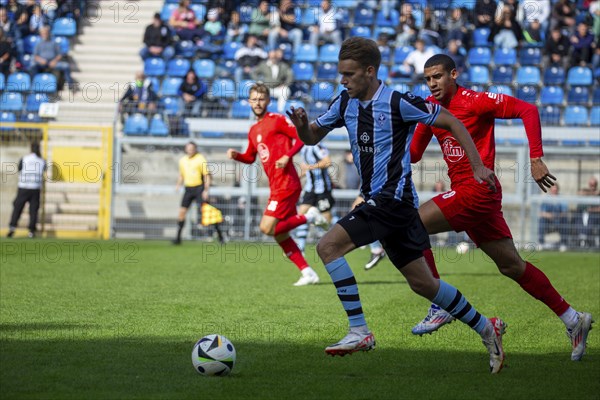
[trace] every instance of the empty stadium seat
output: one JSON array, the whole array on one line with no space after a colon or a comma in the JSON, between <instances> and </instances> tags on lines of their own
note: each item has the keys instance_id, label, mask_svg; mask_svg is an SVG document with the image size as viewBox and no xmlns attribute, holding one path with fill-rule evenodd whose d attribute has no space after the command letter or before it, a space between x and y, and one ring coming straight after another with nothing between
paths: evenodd
<instances>
[{"instance_id":1,"label":"empty stadium seat","mask_svg":"<svg viewBox=\"0 0 600 400\"><path fill-rule=\"evenodd\" d=\"M527 47L520 50L518 59L521 65L527 65L536 66L541 64L542 58L541 49L533 47Z\"/></svg>"},{"instance_id":2,"label":"empty stadium seat","mask_svg":"<svg viewBox=\"0 0 600 400\"><path fill-rule=\"evenodd\" d=\"M227 60L234 60L235 54L242 46L242 44L238 42L230 42L223 45L223 58Z\"/></svg>"},{"instance_id":3,"label":"empty stadium seat","mask_svg":"<svg viewBox=\"0 0 600 400\"><path fill-rule=\"evenodd\" d=\"M310 121L312 121L324 113L328 110L329 104L328 102L314 102L309 105L308 115Z\"/></svg>"},{"instance_id":4,"label":"empty stadium seat","mask_svg":"<svg viewBox=\"0 0 600 400\"><path fill-rule=\"evenodd\" d=\"M378 71L378 79L379 79L385 82L389 77L389 68L387 65L383 64L381 64Z\"/></svg>"},{"instance_id":5,"label":"empty stadium seat","mask_svg":"<svg viewBox=\"0 0 600 400\"><path fill-rule=\"evenodd\" d=\"M249 102L245 99L241 99L233 102L232 107L232 118L239 119L249 119L252 114L252 110Z\"/></svg>"},{"instance_id":6,"label":"empty stadium seat","mask_svg":"<svg viewBox=\"0 0 600 400\"><path fill-rule=\"evenodd\" d=\"M480 27L482 28L477 28L473 30L472 34L473 46L476 47L483 47L490 46L490 42L489 44L488 39L490 32L490 28L484 27Z\"/></svg>"},{"instance_id":7,"label":"empty stadium seat","mask_svg":"<svg viewBox=\"0 0 600 400\"><path fill-rule=\"evenodd\" d=\"M278 47L283 53L283 60L289 62L293 60L294 56L293 52L293 48L291 44L283 42L278 45Z\"/></svg>"},{"instance_id":8,"label":"empty stadium seat","mask_svg":"<svg viewBox=\"0 0 600 400\"><path fill-rule=\"evenodd\" d=\"M513 71L512 67L504 66L499 66L501 67L494 68L492 74L492 82L499 84L512 84L513 80Z\"/></svg>"},{"instance_id":9,"label":"empty stadium seat","mask_svg":"<svg viewBox=\"0 0 600 400\"><path fill-rule=\"evenodd\" d=\"M23 98L21 93L15 92L11 92L5 91L7 92L3 92L0 98L0 111L13 111L20 112L23 107Z\"/></svg>"},{"instance_id":10,"label":"empty stadium seat","mask_svg":"<svg viewBox=\"0 0 600 400\"><path fill-rule=\"evenodd\" d=\"M303 43L298 49L295 55L295 60L298 62L316 62L318 59L318 48L315 46L307 43Z\"/></svg>"},{"instance_id":11,"label":"empty stadium seat","mask_svg":"<svg viewBox=\"0 0 600 400\"><path fill-rule=\"evenodd\" d=\"M374 17L374 10L364 6L360 6L355 9L354 14L354 25L372 25Z\"/></svg>"},{"instance_id":12,"label":"empty stadium seat","mask_svg":"<svg viewBox=\"0 0 600 400\"><path fill-rule=\"evenodd\" d=\"M14 72L8 76L6 84L6 90L12 92L26 92L30 91L31 87L31 79L28 73L21 72Z\"/></svg>"},{"instance_id":13,"label":"empty stadium seat","mask_svg":"<svg viewBox=\"0 0 600 400\"><path fill-rule=\"evenodd\" d=\"M174 11L178 8L178 4L165 3L167 4L164 4L160 12L161 20L165 22L167 22Z\"/></svg>"},{"instance_id":14,"label":"empty stadium seat","mask_svg":"<svg viewBox=\"0 0 600 400\"><path fill-rule=\"evenodd\" d=\"M178 97L162 97L159 102L161 107L166 115L172 115L179 114L181 111L180 102Z\"/></svg>"},{"instance_id":15,"label":"empty stadium seat","mask_svg":"<svg viewBox=\"0 0 600 400\"><path fill-rule=\"evenodd\" d=\"M515 49L496 48L494 52L493 60L495 65L515 65L517 60L517 54Z\"/></svg>"},{"instance_id":16,"label":"empty stadium seat","mask_svg":"<svg viewBox=\"0 0 600 400\"><path fill-rule=\"evenodd\" d=\"M361 26L355 26L351 28L350 36L353 36L367 38L371 38L371 30L368 26L364 26L360 25Z\"/></svg>"},{"instance_id":17,"label":"empty stadium seat","mask_svg":"<svg viewBox=\"0 0 600 400\"><path fill-rule=\"evenodd\" d=\"M38 113L41 104L48 102L48 96L44 93L31 93L27 98L25 107L25 111L31 113L31 112Z\"/></svg>"},{"instance_id":18,"label":"empty stadium seat","mask_svg":"<svg viewBox=\"0 0 600 400\"><path fill-rule=\"evenodd\" d=\"M68 38L66 37L60 36L56 36L55 38L54 36L54 41L59 47L61 54L64 55L68 54L70 50L70 42Z\"/></svg>"},{"instance_id":19,"label":"empty stadium seat","mask_svg":"<svg viewBox=\"0 0 600 400\"><path fill-rule=\"evenodd\" d=\"M408 84L404 83L395 83L390 86L392 89L397 91L401 93L405 93L411 90Z\"/></svg>"},{"instance_id":20,"label":"empty stadium seat","mask_svg":"<svg viewBox=\"0 0 600 400\"><path fill-rule=\"evenodd\" d=\"M546 68L544 72L544 85L563 85L565 81L565 71L562 67L556 66L551 66L553 67Z\"/></svg>"},{"instance_id":21,"label":"empty stadium seat","mask_svg":"<svg viewBox=\"0 0 600 400\"><path fill-rule=\"evenodd\" d=\"M564 113L564 121L565 125L574 126L584 126L588 124L588 113L586 108L581 106L566 106Z\"/></svg>"},{"instance_id":22,"label":"empty stadium seat","mask_svg":"<svg viewBox=\"0 0 600 400\"><path fill-rule=\"evenodd\" d=\"M478 65L473 65L469 70L469 82L477 84L487 84L489 81L489 72L487 67Z\"/></svg>"},{"instance_id":23,"label":"empty stadium seat","mask_svg":"<svg viewBox=\"0 0 600 400\"><path fill-rule=\"evenodd\" d=\"M600 126L600 106L594 106L591 108L590 115L590 124L593 126Z\"/></svg>"},{"instance_id":24,"label":"empty stadium seat","mask_svg":"<svg viewBox=\"0 0 600 400\"><path fill-rule=\"evenodd\" d=\"M285 104L284 110L290 110L292 106L293 107L297 109L298 108L302 108L306 109L305 103L303 101L297 100L287 100Z\"/></svg>"},{"instance_id":25,"label":"empty stadium seat","mask_svg":"<svg viewBox=\"0 0 600 400\"><path fill-rule=\"evenodd\" d=\"M31 123L38 123L43 122L41 116L40 118L37 112L26 112L28 113L23 113L20 118L20 122Z\"/></svg>"},{"instance_id":26,"label":"empty stadium seat","mask_svg":"<svg viewBox=\"0 0 600 400\"><path fill-rule=\"evenodd\" d=\"M600 86L599 86L594 89L592 99L592 104L595 105L600 105Z\"/></svg>"},{"instance_id":27,"label":"empty stadium seat","mask_svg":"<svg viewBox=\"0 0 600 400\"><path fill-rule=\"evenodd\" d=\"M379 46L379 48L381 55L381 62L385 64L389 63L391 60L391 50L389 46Z\"/></svg>"},{"instance_id":28,"label":"empty stadium seat","mask_svg":"<svg viewBox=\"0 0 600 400\"><path fill-rule=\"evenodd\" d=\"M241 80L243 81L237 83L237 98L240 99L248 99L249 97L249 93L250 89L254 83L254 81L252 80Z\"/></svg>"},{"instance_id":29,"label":"empty stadium seat","mask_svg":"<svg viewBox=\"0 0 600 400\"><path fill-rule=\"evenodd\" d=\"M304 10L302 14L301 25L303 25L307 27L310 26L317 25L318 23L319 11L319 7L309 7Z\"/></svg>"},{"instance_id":30,"label":"empty stadium seat","mask_svg":"<svg viewBox=\"0 0 600 400\"><path fill-rule=\"evenodd\" d=\"M332 81L337 79L338 76L337 65L333 63L324 63L318 66L317 73L317 80L322 80L326 81L328 80Z\"/></svg>"},{"instance_id":31,"label":"empty stadium seat","mask_svg":"<svg viewBox=\"0 0 600 400\"><path fill-rule=\"evenodd\" d=\"M558 106L547 105L549 106L543 106L540 110L540 118L543 125L559 125L561 116L560 109Z\"/></svg>"},{"instance_id":32,"label":"empty stadium seat","mask_svg":"<svg viewBox=\"0 0 600 400\"><path fill-rule=\"evenodd\" d=\"M166 77L162 82L160 88L160 92L161 96L175 96L179 95L179 89L183 81L183 78L177 77Z\"/></svg>"},{"instance_id":33,"label":"empty stadium seat","mask_svg":"<svg viewBox=\"0 0 600 400\"><path fill-rule=\"evenodd\" d=\"M417 84L413 86L411 92L415 95L424 98L428 97L431 93L428 86L426 84L422 83L421 84Z\"/></svg>"},{"instance_id":34,"label":"empty stadium seat","mask_svg":"<svg viewBox=\"0 0 600 400\"><path fill-rule=\"evenodd\" d=\"M5 78L4 74L0 74L0 91L3 91L5 88Z\"/></svg>"},{"instance_id":35,"label":"empty stadium seat","mask_svg":"<svg viewBox=\"0 0 600 400\"><path fill-rule=\"evenodd\" d=\"M591 68L583 67L579 66L577 67L572 67L568 70L567 77L567 84L573 86L584 86L591 85L593 80Z\"/></svg>"},{"instance_id":36,"label":"empty stadium seat","mask_svg":"<svg viewBox=\"0 0 600 400\"><path fill-rule=\"evenodd\" d=\"M414 50L415 49L411 46L404 46L400 47L396 47L394 51L394 63L398 64L402 64L410 52Z\"/></svg>"},{"instance_id":37,"label":"empty stadium seat","mask_svg":"<svg viewBox=\"0 0 600 400\"><path fill-rule=\"evenodd\" d=\"M491 62L492 58L490 49L486 47L474 47L469 50L467 56L467 60L470 65L483 65L488 66Z\"/></svg>"},{"instance_id":38,"label":"empty stadium seat","mask_svg":"<svg viewBox=\"0 0 600 400\"><path fill-rule=\"evenodd\" d=\"M214 98L229 100L235 99L236 95L236 87L234 81L230 79L217 79L213 81L211 87L210 92Z\"/></svg>"},{"instance_id":39,"label":"empty stadium seat","mask_svg":"<svg viewBox=\"0 0 600 400\"><path fill-rule=\"evenodd\" d=\"M540 102L542 106L549 105L562 105L564 101L564 92L561 86L549 86L542 88L540 96Z\"/></svg>"},{"instance_id":40,"label":"empty stadium seat","mask_svg":"<svg viewBox=\"0 0 600 400\"><path fill-rule=\"evenodd\" d=\"M540 81L540 77L541 73L538 67L529 66L525 66L518 69L516 75L516 83L519 85L539 85Z\"/></svg>"},{"instance_id":41,"label":"empty stadium seat","mask_svg":"<svg viewBox=\"0 0 600 400\"><path fill-rule=\"evenodd\" d=\"M308 81L313 79L314 73L314 66L310 63L301 62L299 63L295 63L291 66L294 73L294 79L302 81Z\"/></svg>"},{"instance_id":42,"label":"empty stadium seat","mask_svg":"<svg viewBox=\"0 0 600 400\"><path fill-rule=\"evenodd\" d=\"M329 82L317 82L319 83L314 83L311 89L310 95L313 101L324 101L329 102L333 99L335 91L335 85Z\"/></svg>"},{"instance_id":43,"label":"empty stadium seat","mask_svg":"<svg viewBox=\"0 0 600 400\"><path fill-rule=\"evenodd\" d=\"M33 92L46 93L54 93L58 91L57 85L58 85L56 76L50 73L39 73L34 76L32 86Z\"/></svg>"},{"instance_id":44,"label":"empty stadium seat","mask_svg":"<svg viewBox=\"0 0 600 400\"><path fill-rule=\"evenodd\" d=\"M318 58L320 62L331 62L336 63L338 60L338 54L340 50L339 46L332 44L324 44L319 50L319 56Z\"/></svg>"},{"instance_id":45,"label":"empty stadium seat","mask_svg":"<svg viewBox=\"0 0 600 400\"><path fill-rule=\"evenodd\" d=\"M191 65L190 61L184 58L174 58L176 59L169 60L167 64L166 71L166 75L170 77L184 77L190 69Z\"/></svg>"},{"instance_id":46,"label":"empty stadium seat","mask_svg":"<svg viewBox=\"0 0 600 400\"><path fill-rule=\"evenodd\" d=\"M76 22L73 18L69 18L63 17L64 18L59 18L55 20L52 26L51 32L53 36L60 36L71 37L76 35L77 31L77 26Z\"/></svg>"},{"instance_id":47,"label":"empty stadium seat","mask_svg":"<svg viewBox=\"0 0 600 400\"><path fill-rule=\"evenodd\" d=\"M574 86L569 89L567 96L567 103L571 105L587 105L589 102L589 90L587 86Z\"/></svg>"},{"instance_id":48,"label":"empty stadium seat","mask_svg":"<svg viewBox=\"0 0 600 400\"><path fill-rule=\"evenodd\" d=\"M16 116L14 113L10 112L2 111L4 112L0 112L0 131L13 131L14 127L7 126L4 124L11 123L15 123L17 119L16 120Z\"/></svg>"},{"instance_id":49,"label":"empty stadium seat","mask_svg":"<svg viewBox=\"0 0 600 400\"><path fill-rule=\"evenodd\" d=\"M513 96L513 91L511 87L507 85L493 85L489 87L487 91L493 93L499 93L511 96Z\"/></svg>"},{"instance_id":50,"label":"empty stadium seat","mask_svg":"<svg viewBox=\"0 0 600 400\"><path fill-rule=\"evenodd\" d=\"M197 49L196 46L192 41L188 40L181 40L176 43L176 55L179 56L186 58L190 58L194 57Z\"/></svg>"},{"instance_id":51,"label":"empty stadium seat","mask_svg":"<svg viewBox=\"0 0 600 400\"><path fill-rule=\"evenodd\" d=\"M28 35L23 41L23 49L25 53L29 54L33 54L34 50L36 46L40 41L41 40L39 35Z\"/></svg>"},{"instance_id":52,"label":"empty stadium seat","mask_svg":"<svg viewBox=\"0 0 600 400\"><path fill-rule=\"evenodd\" d=\"M165 62L162 58L156 57L149 57L144 62L144 74L150 77L157 76L161 76L165 74L166 69Z\"/></svg>"},{"instance_id":53,"label":"empty stadium seat","mask_svg":"<svg viewBox=\"0 0 600 400\"><path fill-rule=\"evenodd\" d=\"M391 9L387 18L384 14L382 9L378 11L376 16L375 25L379 27L394 27L398 24L399 16L399 12L395 9Z\"/></svg>"},{"instance_id":54,"label":"empty stadium seat","mask_svg":"<svg viewBox=\"0 0 600 400\"><path fill-rule=\"evenodd\" d=\"M153 136L160 136L164 137L169 135L169 129L167 125L159 114L157 114L152 118L149 129L149 134Z\"/></svg>"},{"instance_id":55,"label":"empty stadium seat","mask_svg":"<svg viewBox=\"0 0 600 400\"><path fill-rule=\"evenodd\" d=\"M194 12L196 16L196 17L199 21L203 21L205 19L206 13L206 6L202 4L191 4L190 7Z\"/></svg>"},{"instance_id":56,"label":"empty stadium seat","mask_svg":"<svg viewBox=\"0 0 600 400\"><path fill-rule=\"evenodd\" d=\"M141 114L135 114L128 117L125 121L123 132L128 135L147 135L149 127L147 118Z\"/></svg>"},{"instance_id":57,"label":"empty stadium seat","mask_svg":"<svg viewBox=\"0 0 600 400\"><path fill-rule=\"evenodd\" d=\"M192 67L200 79L209 79L213 78L215 74L216 66L214 61L210 59L199 59L194 62Z\"/></svg>"}]
</instances>

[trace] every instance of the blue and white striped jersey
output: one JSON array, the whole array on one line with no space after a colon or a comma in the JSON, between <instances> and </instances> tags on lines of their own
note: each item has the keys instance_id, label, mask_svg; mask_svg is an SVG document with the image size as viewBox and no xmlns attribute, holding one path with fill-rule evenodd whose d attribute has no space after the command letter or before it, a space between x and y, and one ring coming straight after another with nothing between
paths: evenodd
<instances>
[{"instance_id":1,"label":"blue and white striped jersey","mask_svg":"<svg viewBox=\"0 0 600 400\"><path fill-rule=\"evenodd\" d=\"M440 106L429 102L409 92L401 93L387 87L382 83L371 100L365 103L354 98L350 98L345 90L332 101L327 112L322 115L315 121L318 126L330 130L344 126L348 129L350 144L356 166L361 178L361 193L366 200L376 196L397 199L418 207L418 198L411 177L410 152L410 144L415 125L418 121L430 126L434 123L440 112Z\"/></svg>"},{"instance_id":2,"label":"blue and white striped jersey","mask_svg":"<svg viewBox=\"0 0 600 400\"><path fill-rule=\"evenodd\" d=\"M308 192L313 192L317 194L322 194L326 192L330 192L332 189L332 183L327 169L315 169L307 171L306 176L306 180L303 191ZM320 144L310 146L304 145L299 153L306 164L311 165L316 164L325 157L329 155L329 150L324 146Z\"/></svg>"}]
</instances>

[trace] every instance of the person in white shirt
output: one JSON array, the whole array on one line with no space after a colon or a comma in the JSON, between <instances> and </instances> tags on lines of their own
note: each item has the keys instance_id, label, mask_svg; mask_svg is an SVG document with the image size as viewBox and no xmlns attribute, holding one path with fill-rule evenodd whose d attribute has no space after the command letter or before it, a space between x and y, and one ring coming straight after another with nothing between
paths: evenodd
<instances>
[{"instance_id":1,"label":"person in white shirt","mask_svg":"<svg viewBox=\"0 0 600 400\"><path fill-rule=\"evenodd\" d=\"M41 157L39 143L31 143L31 153L23 157L19 162L18 168L19 172L19 178L17 195L13 203L13 210L9 226L9 230L8 237L12 237L16 229L20 217L26 203L29 203L29 211L30 215L29 222L29 238L35 237L39 206L40 206L40 196L43 183L44 172L46 168L46 161Z\"/></svg>"},{"instance_id":2,"label":"person in white shirt","mask_svg":"<svg viewBox=\"0 0 600 400\"><path fill-rule=\"evenodd\" d=\"M409 53L403 63L403 67L406 73L410 73L412 70L413 80L415 82L420 80L423 78L424 70L424 66L426 61L435 54L433 50L425 47L425 42L421 39L417 39L415 42L415 49Z\"/></svg>"},{"instance_id":3,"label":"person in white shirt","mask_svg":"<svg viewBox=\"0 0 600 400\"><path fill-rule=\"evenodd\" d=\"M332 2L329 0L323 0L321 3L321 8L319 11L318 25L312 26L310 28L310 32L309 43L318 47L319 40L322 39L327 42L331 42L336 45L341 46L342 38L341 30L338 29L337 22L337 10L332 6Z\"/></svg>"},{"instance_id":4,"label":"person in white shirt","mask_svg":"<svg viewBox=\"0 0 600 400\"><path fill-rule=\"evenodd\" d=\"M287 63L283 61L283 51L279 48L274 48L269 51L269 56L268 60L261 62L257 67L252 70L251 75L252 79L256 81L261 81L271 89L271 93L278 101L278 111L283 113L286 101L289 99L291 93L290 86L293 83L294 75L292 70Z\"/></svg>"}]
</instances>

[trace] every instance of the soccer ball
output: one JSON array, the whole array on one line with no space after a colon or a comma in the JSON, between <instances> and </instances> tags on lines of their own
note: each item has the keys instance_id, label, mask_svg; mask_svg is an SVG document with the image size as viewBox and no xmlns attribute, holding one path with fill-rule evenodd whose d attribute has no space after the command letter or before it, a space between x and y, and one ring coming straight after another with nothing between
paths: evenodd
<instances>
[{"instance_id":1,"label":"soccer ball","mask_svg":"<svg viewBox=\"0 0 600 400\"><path fill-rule=\"evenodd\" d=\"M200 339L195 345L192 352L192 362L195 370L202 375L209 376L224 376L230 373L235 363L236 357L236 352L232 343L224 336L216 334L211 334Z\"/></svg>"},{"instance_id":2,"label":"soccer ball","mask_svg":"<svg viewBox=\"0 0 600 400\"><path fill-rule=\"evenodd\" d=\"M459 254L464 254L468 252L469 250L469 244L466 242L460 242L456 247L456 252Z\"/></svg>"}]
</instances>

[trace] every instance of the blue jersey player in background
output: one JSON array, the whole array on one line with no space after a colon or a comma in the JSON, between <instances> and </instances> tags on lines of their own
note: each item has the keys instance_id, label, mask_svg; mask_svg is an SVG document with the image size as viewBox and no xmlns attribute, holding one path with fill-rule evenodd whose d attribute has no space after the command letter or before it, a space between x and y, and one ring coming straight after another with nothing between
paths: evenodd
<instances>
[{"instance_id":1,"label":"blue jersey player in background","mask_svg":"<svg viewBox=\"0 0 600 400\"><path fill-rule=\"evenodd\" d=\"M476 181L495 189L494 172L484 166L473 142L464 125L442 107L409 93L402 94L385 86L377 77L381 56L375 41L353 36L344 42L339 53L338 71L345 90L332 103L327 112L309 124L305 109L292 107L288 114L298 131L300 139L309 146L319 143L332 129L345 126L348 131L351 150L361 178L361 196L366 200L340 220L318 241L317 252L336 287L338 296L347 314L350 327L349 333L338 342L325 348L325 353L332 355L343 355L372 349L375 345L375 338L367 326L354 275L344 256L356 248L380 239L390 260L404 276L413 291L437 304L480 334L490 354L490 371L497 374L501 369L505 358L501 343L506 324L499 318L487 318L479 313L455 287L433 277L422 255L423 250L430 248L429 238L417 212L418 199L411 177L410 154L409 150L413 127L418 122L442 128L451 132L464 149L470 161Z\"/></svg>"}]
</instances>

